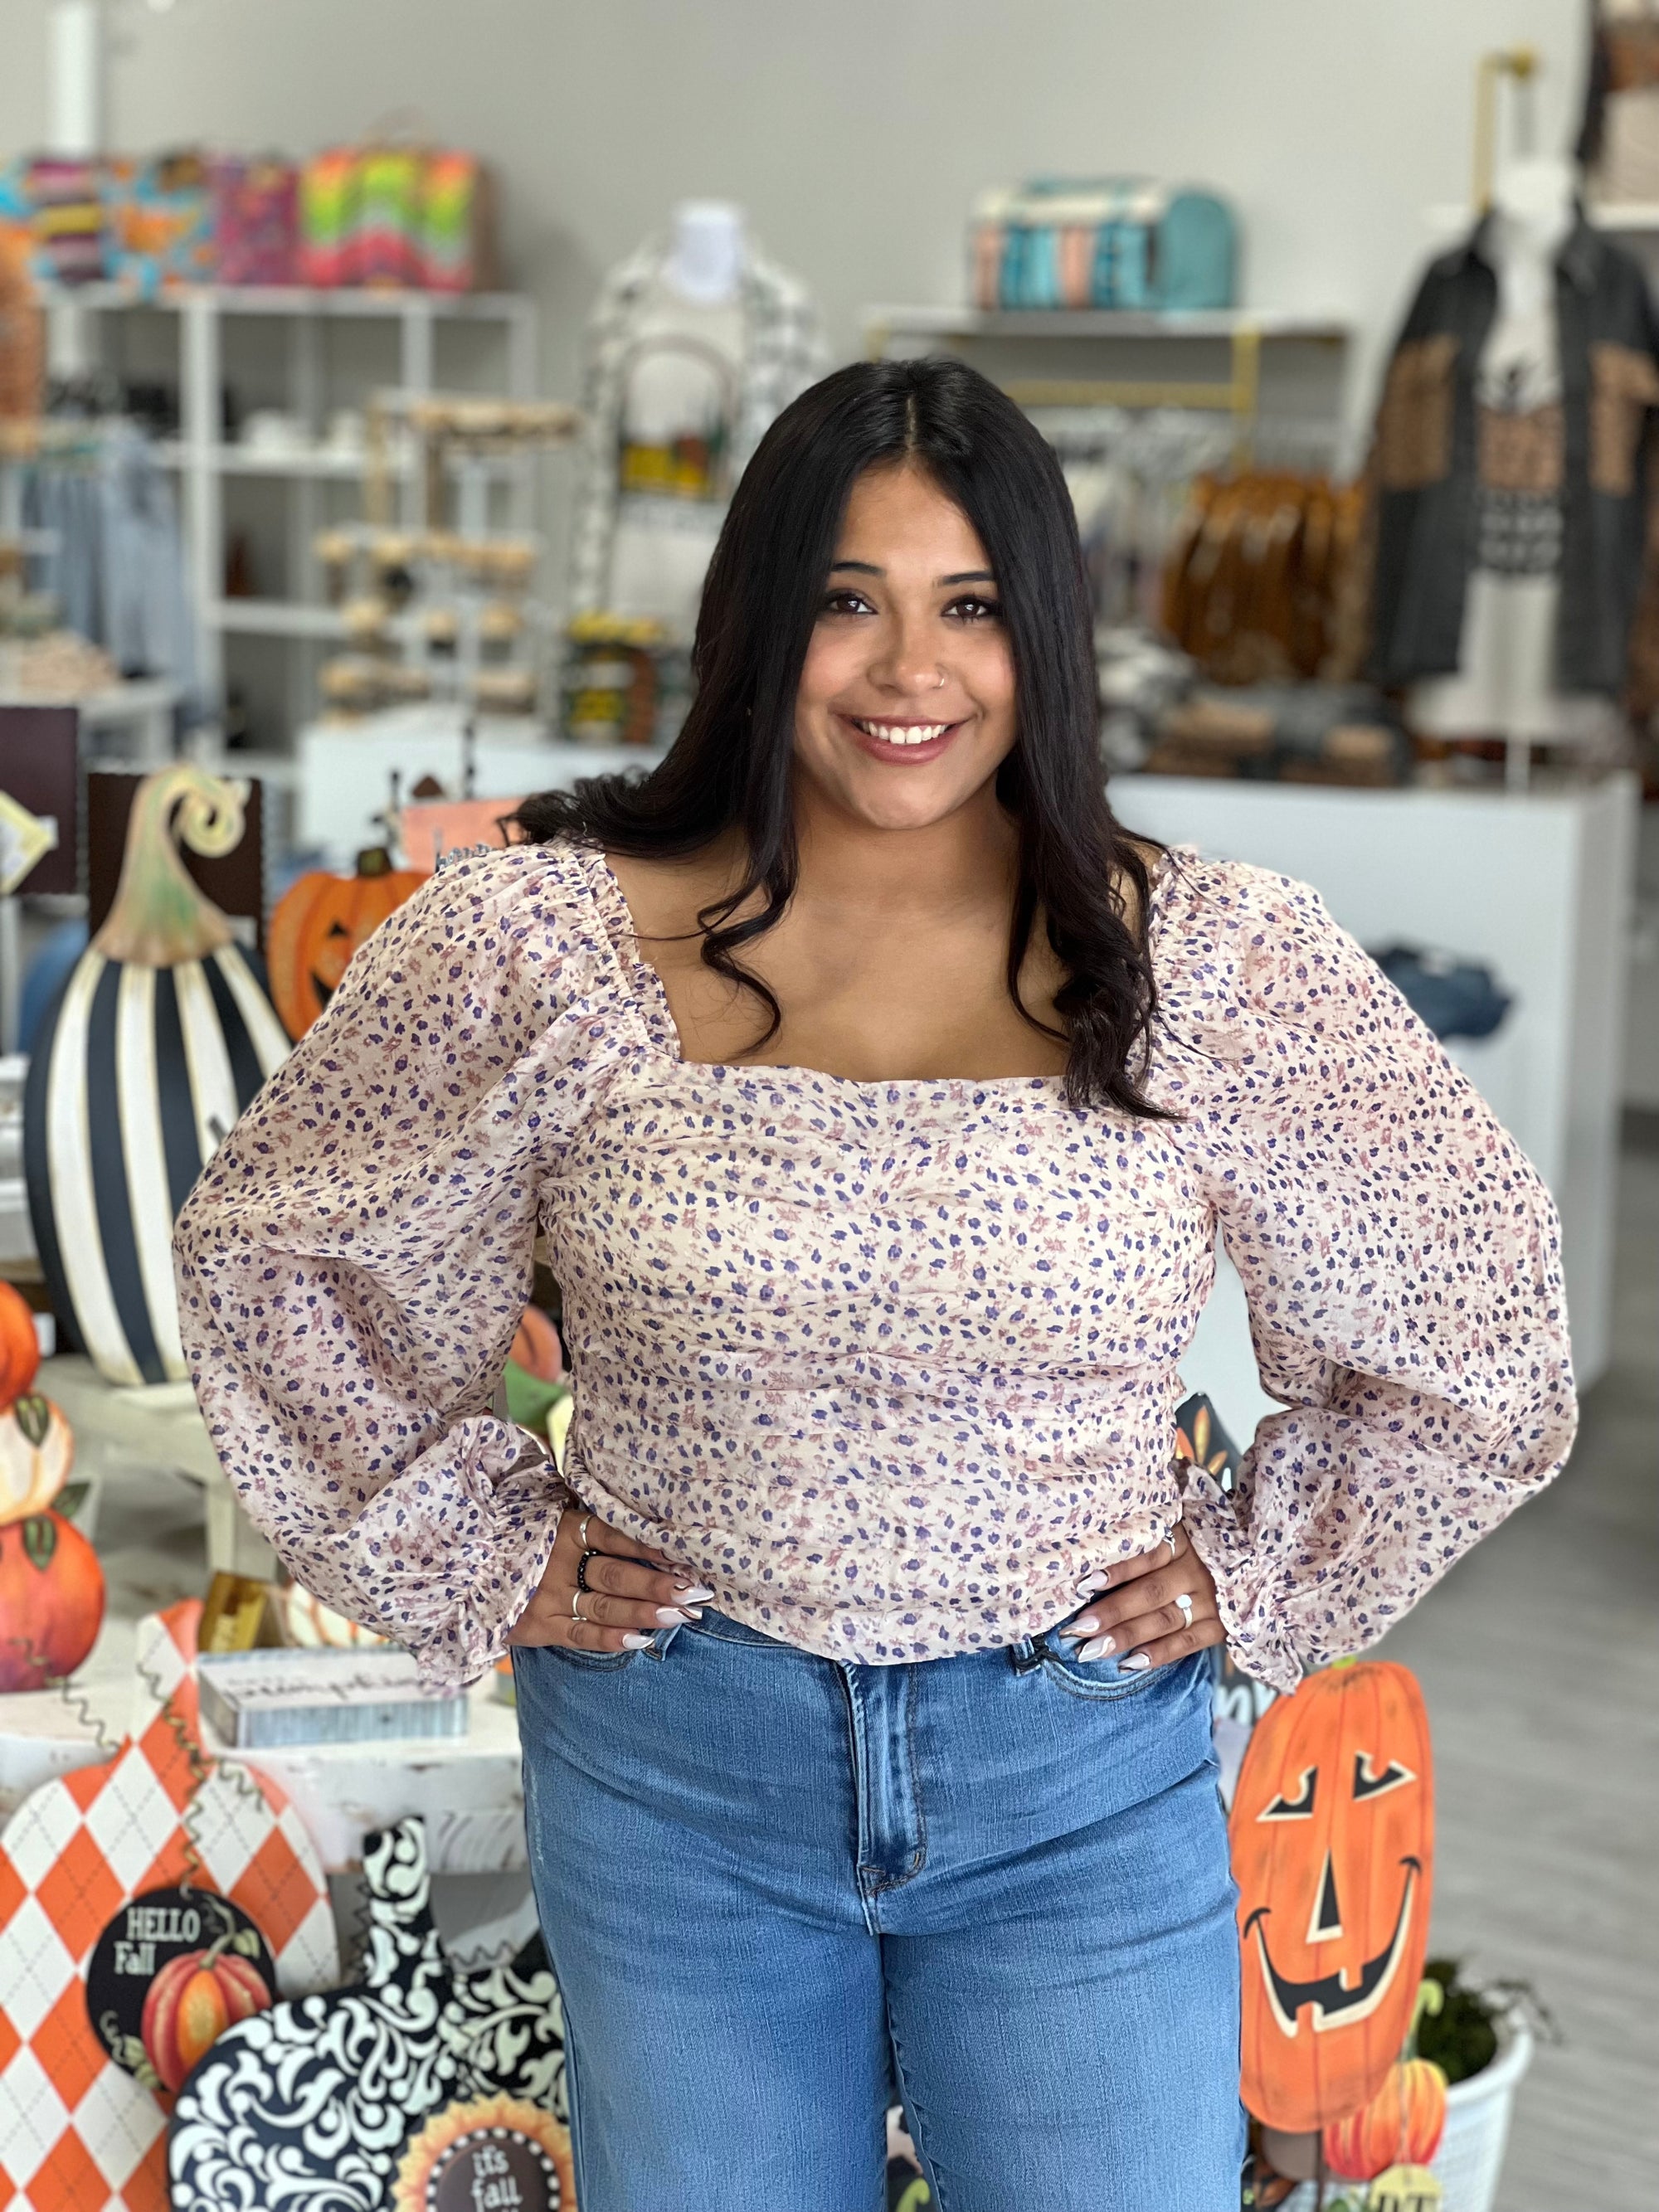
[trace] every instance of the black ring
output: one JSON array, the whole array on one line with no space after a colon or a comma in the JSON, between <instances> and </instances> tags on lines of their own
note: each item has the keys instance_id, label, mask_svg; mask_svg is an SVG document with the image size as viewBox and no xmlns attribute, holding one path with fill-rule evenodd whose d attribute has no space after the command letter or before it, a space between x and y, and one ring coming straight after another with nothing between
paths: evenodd
<instances>
[{"instance_id":1,"label":"black ring","mask_svg":"<svg viewBox=\"0 0 1659 2212\"><path fill-rule=\"evenodd\" d=\"M603 1556L598 1549L583 1550L580 1557L576 1571L575 1583L577 1591L584 1593L589 1592L592 1588L586 1578L586 1563L589 1559Z\"/></svg>"}]
</instances>

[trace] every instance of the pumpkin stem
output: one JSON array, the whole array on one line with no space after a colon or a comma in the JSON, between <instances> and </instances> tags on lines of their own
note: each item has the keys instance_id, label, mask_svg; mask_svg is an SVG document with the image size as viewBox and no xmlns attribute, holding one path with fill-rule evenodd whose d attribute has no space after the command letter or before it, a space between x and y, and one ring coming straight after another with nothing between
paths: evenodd
<instances>
[{"instance_id":1,"label":"pumpkin stem","mask_svg":"<svg viewBox=\"0 0 1659 2212\"><path fill-rule=\"evenodd\" d=\"M1419 1987L1407 2039L1403 2057L1409 2061L1416 2057L1421 2023L1425 2015L1437 2015L1443 2009L1444 1992L1440 1983L1432 1978L1425 1978Z\"/></svg>"},{"instance_id":2,"label":"pumpkin stem","mask_svg":"<svg viewBox=\"0 0 1659 2212\"><path fill-rule=\"evenodd\" d=\"M391 855L385 846L363 848L356 854L356 872L359 879L377 878L392 872Z\"/></svg>"},{"instance_id":3,"label":"pumpkin stem","mask_svg":"<svg viewBox=\"0 0 1659 2212\"><path fill-rule=\"evenodd\" d=\"M187 874L177 848L177 838L204 856L220 857L234 848L243 835L246 786L210 775L193 763L180 761L147 777L133 796L119 887L108 915L92 944L107 960L160 968L203 957L233 940L229 921Z\"/></svg>"}]
</instances>

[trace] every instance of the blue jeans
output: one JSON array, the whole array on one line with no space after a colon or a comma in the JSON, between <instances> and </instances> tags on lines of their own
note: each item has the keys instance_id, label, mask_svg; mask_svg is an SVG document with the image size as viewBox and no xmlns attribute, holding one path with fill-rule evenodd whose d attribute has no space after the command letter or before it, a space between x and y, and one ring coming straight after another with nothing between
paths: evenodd
<instances>
[{"instance_id":1,"label":"blue jeans","mask_svg":"<svg viewBox=\"0 0 1659 2212\"><path fill-rule=\"evenodd\" d=\"M902 2100L940 2212L1237 2212L1244 2130L1238 2100L1239 1963L1225 1828L1214 1782L1208 1655L1139 1676L1036 1638L994 1653L883 1667L832 1663L706 1611L643 1651L611 1656L523 1646L514 1651L532 1880L564 2007L580 2212L878 2212L884 2204L884 2110Z\"/></svg>"}]
</instances>

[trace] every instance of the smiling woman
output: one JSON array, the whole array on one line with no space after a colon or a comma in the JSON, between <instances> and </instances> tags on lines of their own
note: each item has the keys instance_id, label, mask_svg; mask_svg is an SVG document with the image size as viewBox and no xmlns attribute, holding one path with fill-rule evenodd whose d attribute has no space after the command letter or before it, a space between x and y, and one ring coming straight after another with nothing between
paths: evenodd
<instances>
[{"instance_id":1,"label":"smiling woman","mask_svg":"<svg viewBox=\"0 0 1659 2212\"><path fill-rule=\"evenodd\" d=\"M564 2005L582 2212L700 2203L727 2212L879 2212L883 2106L896 2076L934 2199L954 2212L1002 2212L1029 2201L1237 2212L1241 1952L1211 1744L1209 1646L1277 1688L1375 1637L1563 1459L1574 1420L1553 1214L1534 1175L1426 1030L1303 885L1135 842L1114 822L1098 763L1091 614L1071 505L1054 457L1008 398L957 362L848 368L781 415L738 484L710 571L696 641L696 700L669 760L641 783L605 778L521 810L530 841L447 868L386 921L191 1198L179 1231L182 1324L224 1466L305 1586L416 1649L432 1678L474 1677L513 1644L532 1872ZM1259 1948L1251 1995L1295 2018L1358 2012L1420 1924L1393 1867L1361 1877L1420 1796L1416 1753L1368 1736L1358 1766L1316 1750L1280 1775L1261 1827L1313 1881ZM1270 1413L1229 1492L1174 1450L1180 1364L1212 1285L1218 1226L1246 1286ZM489 1407L527 1296L539 1230L561 1284L578 1405L560 1478Z\"/></svg>"}]
</instances>

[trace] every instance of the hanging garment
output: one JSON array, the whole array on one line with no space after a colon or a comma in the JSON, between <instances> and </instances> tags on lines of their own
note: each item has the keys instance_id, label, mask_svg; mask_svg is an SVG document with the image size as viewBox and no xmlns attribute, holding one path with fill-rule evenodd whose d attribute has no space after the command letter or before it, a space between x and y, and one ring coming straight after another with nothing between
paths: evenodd
<instances>
[{"instance_id":1,"label":"hanging garment","mask_svg":"<svg viewBox=\"0 0 1659 2212\"><path fill-rule=\"evenodd\" d=\"M1480 620L1484 589L1471 595L1477 564L1482 544L1496 553L1504 507L1492 495L1517 488L1492 479L1495 444L1488 425L1485 483L1479 375L1499 300L1483 222L1465 244L1432 263L1414 300L1388 372L1367 477L1369 517L1355 564L1336 673L1366 668L1376 682L1395 686L1458 673L1464 665L1467 616ZM1550 690L1626 698L1638 713L1659 702L1659 589L1650 569L1648 434L1659 397L1659 331L1640 264L1579 218L1557 259L1554 319L1559 342L1560 430L1559 608L1548 641ZM1534 465L1548 434L1538 424L1524 434ZM1531 526L1545 520L1534 504Z\"/></svg>"},{"instance_id":2,"label":"hanging garment","mask_svg":"<svg viewBox=\"0 0 1659 2212\"><path fill-rule=\"evenodd\" d=\"M666 282L666 244L654 240L623 264L608 279L591 321L583 404L587 423L584 471L572 543L573 608L661 620L678 636L690 636L708 563L732 486L771 421L822 373L824 356L816 309L799 282L750 250L735 301L710 306L685 300Z\"/></svg>"},{"instance_id":3,"label":"hanging garment","mask_svg":"<svg viewBox=\"0 0 1659 2212\"><path fill-rule=\"evenodd\" d=\"M199 690L200 657L197 617L188 591L175 495L147 440L129 422L89 426L87 443L68 451L43 453L31 470L23 496L26 525L53 534L57 549L46 560L44 586L57 599L65 627L106 648L125 676L155 676L179 684L188 704Z\"/></svg>"}]
</instances>

